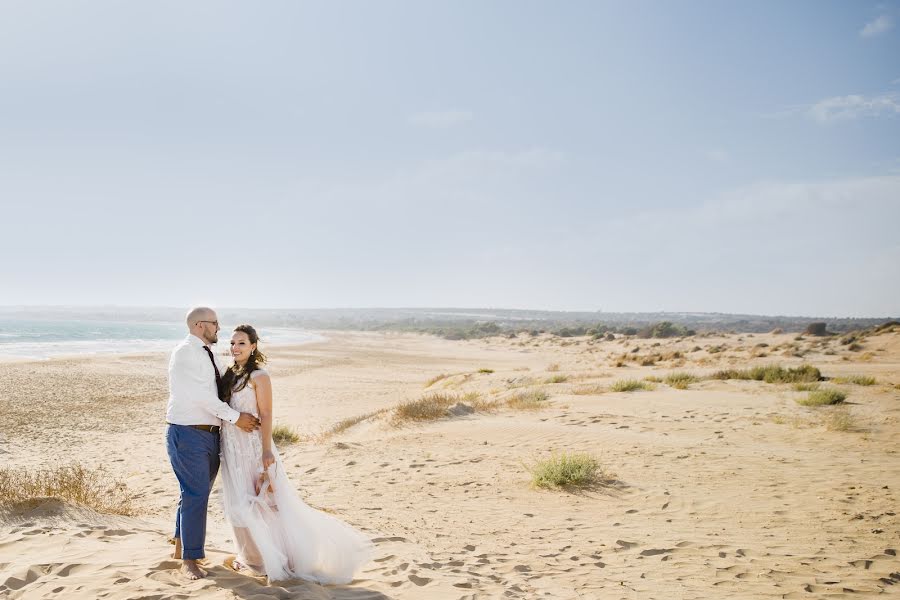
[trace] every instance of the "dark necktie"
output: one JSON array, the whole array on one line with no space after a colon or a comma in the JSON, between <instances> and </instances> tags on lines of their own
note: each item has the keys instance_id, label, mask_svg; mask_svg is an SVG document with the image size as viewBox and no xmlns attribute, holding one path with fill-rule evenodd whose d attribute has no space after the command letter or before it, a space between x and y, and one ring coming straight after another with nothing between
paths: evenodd
<instances>
[{"instance_id":1,"label":"dark necktie","mask_svg":"<svg viewBox=\"0 0 900 600\"><path fill-rule=\"evenodd\" d=\"M210 359L213 365L215 373L215 378L217 394L221 387L221 377L213 355L209 347L205 345L203 347Z\"/></svg>"}]
</instances>

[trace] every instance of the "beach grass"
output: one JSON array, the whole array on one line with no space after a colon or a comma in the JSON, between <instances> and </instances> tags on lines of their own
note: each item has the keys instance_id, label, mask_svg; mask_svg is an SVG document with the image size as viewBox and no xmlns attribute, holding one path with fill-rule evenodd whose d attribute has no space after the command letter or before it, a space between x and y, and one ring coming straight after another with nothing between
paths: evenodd
<instances>
[{"instance_id":1,"label":"beach grass","mask_svg":"<svg viewBox=\"0 0 900 600\"><path fill-rule=\"evenodd\" d=\"M395 422L413 421L426 421L439 419L447 416L447 412L450 407L460 400L459 396L454 394L438 393L433 393L414 400L403 402L394 409L394 418Z\"/></svg>"},{"instance_id":2,"label":"beach grass","mask_svg":"<svg viewBox=\"0 0 900 600\"><path fill-rule=\"evenodd\" d=\"M822 424L830 431L846 432L859 430L859 427L851 412L844 407L836 407L828 411L822 418Z\"/></svg>"},{"instance_id":3,"label":"beach grass","mask_svg":"<svg viewBox=\"0 0 900 600\"><path fill-rule=\"evenodd\" d=\"M277 425L273 427L272 434L272 439L276 444L283 445L296 443L300 441L301 437L293 428L283 425Z\"/></svg>"},{"instance_id":4,"label":"beach grass","mask_svg":"<svg viewBox=\"0 0 900 600\"><path fill-rule=\"evenodd\" d=\"M588 488L596 485L608 478L601 468L599 461L588 453L564 453L553 453L549 458L537 461L528 467L531 477L531 482L533 486L538 488L555 489Z\"/></svg>"},{"instance_id":5,"label":"beach grass","mask_svg":"<svg viewBox=\"0 0 900 600\"><path fill-rule=\"evenodd\" d=\"M850 384L862 386L869 386L877 384L876 378L871 376L855 375L848 375L850 376L835 377L831 380L833 383L840 384Z\"/></svg>"},{"instance_id":6,"label":"beach grass","mask_svg":"<svg viewBox=\"0 0 900 600\"><path fill-rule=\"evenodd\" d=\"M797 382L792 385L792 388L794 391L803 392L813 391L819 389L819 383L815 382Z\"/></svg>"},{"instance_id":7,"label":"beach grass","mask_svg":"<svg viewBox=\"0 0 900 600\"><path fill-rule=\"evenodd\" d=\"M692 374L684 372L674 372L667 375L664 380L666 384L674 388L683 390L688 388L690 384L699 381L699 378Z\"/></svg>"},{"instance_id":8,"label":"beach grass","mask_svg":"<svg viewBox=\"0 0 900 600\"><path fill-rule=\"evenodd\" d=\"M102 513L122 515L133 515L137 512L134 502L134 495L123 481L112 476L103 467L91 468L77 464L41 469L32 469L9 467L0 469L0 504L6 505L39 498L54 498L78 504Z\"/></svg>"},{"instance_id":9,"label":"beach grass","mask_svg":"<svg viewBox=\"0 0 900 600\"><path fill-rule=\"evenodd\" d=\"M424 387L428 388L439 381L440 381L451 376L450 374L442 373L429 379L426 383Z\"/></svg>"},{"instance_id":10,"label":"beach grass","mask_svg":"<svg viewBox=\"0 0 900 600\"><path fill-rule=\"evenodd\" d=\"M520 392L506 399L505 405L510 408L518 410L536 410L546 407L549 394L543 390L532 390Z\"/></svg>"},{"instance_id":11,"label":"beach grass","mask_svg":"<svg viewBox=\"0 0 900 600\"><path fill-rule=\"evenodd\" d=\"M724 380L730 379L763 381L767 383L784 383L815 382L823 379L820 370L812 365L804 364L798 367L786 369L778 365L770 365L754 367L749 369L729 369L717 371L708 377L711 379Z\"/></svg>"},{"instance_id":12,"label":"beach grass","mask_svg":"<svg viewBox=\"0 0 900 600\"><path fill-rule=\"evenodd\" d=\"M571 391L572 394L577 395L598 395L602 394L607 391L606 388L600 385L584 385L576 388Z\"/></svg>"},{"instance_id":13,"label":"beach grass","mask_svg":"<svg viewBox=\"0 0 900 600\"><path fill-rule=\"evenodd\" d=\"M823 406L839 404L846 400L847 395L840 390L830 389L821 389L810 391L806 398L801 398L796 400L798 404L805 406Z\"/></svg>"},{"instance_id":14,"label":"beach grass","mask_svg":"<svg viewBox=\"0 0 900 600\"><path fill-rule=\"evenodd\" d=\"M332 426L322 434L322 437L328 437L340 434L358 424L362 422L386 412L387 408L378 410L346 418L339 421Z\"/></svg>"},{"instance_id":15,"label":"beach grass","mask_svg":"<svg viewBox=\"0 0 900 600\"><path fill-rule=\"evenodd\" d=\"M649 391L655 389L653 383L632 379L624 379L614 382L610 389L613 392L629 392L643 390Z\"/></svg>"}]
</instances>

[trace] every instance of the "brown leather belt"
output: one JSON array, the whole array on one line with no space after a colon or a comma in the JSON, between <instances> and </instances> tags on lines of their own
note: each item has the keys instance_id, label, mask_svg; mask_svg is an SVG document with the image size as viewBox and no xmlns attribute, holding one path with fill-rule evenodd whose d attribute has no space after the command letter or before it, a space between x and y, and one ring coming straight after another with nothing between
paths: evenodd
<instances>
[{"instance_id":1,"label":"brown leather belt","mask_svg":"<svg viewBox=\"0 0 900 600\"><path fill-rule=\"evenodd\" d=\"M220 429L220 426L208 425L190 425L189 427L200 430L207 431L213 433L219 433Z\"/></svg>"},{"instance_id":2,"label":"brown leather belt","mask_svg":"<svg viewBox=\"0 0 900 600\"><path fill-rule=\"evenodd\" d=\"M210 425L185 425L188 427L199 430L205 431L216 434L220 432L220 426Z\"/></svg>"}]
</instances>

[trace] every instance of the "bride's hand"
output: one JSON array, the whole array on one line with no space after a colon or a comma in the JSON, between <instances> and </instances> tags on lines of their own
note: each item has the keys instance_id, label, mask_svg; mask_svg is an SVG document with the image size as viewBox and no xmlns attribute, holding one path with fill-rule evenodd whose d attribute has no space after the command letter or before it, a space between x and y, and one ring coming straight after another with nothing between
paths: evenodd
<instances>
[{"instance_id":1,"label":"bride's hand","mask_svg":"<svg viewBox=\"0 0 900 600\"><path fill-rule=\"evenodd\" d=\"M263 469L265 470L275 463L274 453L270 451L264 451L262 454L262 461Z\"/></svg>"},{"instance_id":2,"label":"bride's hand","mask_svg":"<svg viewBox=\"0 0 900 600\"><path fill-rule=\"evenodd\" d=\"M268 471L263 471L259 476L254 483L255 494L258 496L263 487L264 483L268 481L269 485L269 491L274 494L275 490L274 486L270 477Z\"/></svg>"}]
</instances>

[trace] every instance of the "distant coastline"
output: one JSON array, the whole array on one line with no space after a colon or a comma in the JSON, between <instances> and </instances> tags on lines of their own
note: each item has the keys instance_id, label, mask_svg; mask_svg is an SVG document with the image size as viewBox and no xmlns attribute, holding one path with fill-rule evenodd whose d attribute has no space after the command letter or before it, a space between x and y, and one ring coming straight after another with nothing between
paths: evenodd
<instances>
[{"instance_id":1,"label":"distant coastline","mask_svg":"<svg viewBox=\"0 0 900 600\"><path fill-rule=\"evenodd\" d=\"M57 357L105 354L126 354L156 352L167 352L186 334L184 324L177 322L134 320L105 320L85 318L62 318L56 313L53 318L15 317L8 313L0 313L0 359L45 359ZM278 345L307 343L322 338L316 334L301 329L267 327L260 330L261 337L267 344ZM220 340L227 340L228 332L237 322L223 322ZM224 352L228 345L220 343L219 351Z\"/></svg>"},{"instance_id":2,"label":"distant coastline","mask_svg":"<svg viewBox=\"0 0 900 600\"><path fill-rule=\"evenodd\" d=\"M789 332L802 332L810 323L825 322L829 331L840 333L877 326L888 321L899 320L897 316L871 317L836 316L792 316L691 312L647 312L560 311L490 308L346 308L324 309L253 309L216 307L223 324L251 323L258 327L297 330L331 330L398 331L443 335L450 331L465 331L488 324L500 334L522 331L559 331L567 329L594 328L639 329L666 322L697 332L713 332L761 333L779 329ZM0 319L73 320L159 324L181 324L185 307L132 307L0 306Z\"/></svg>"}]
</instances>

